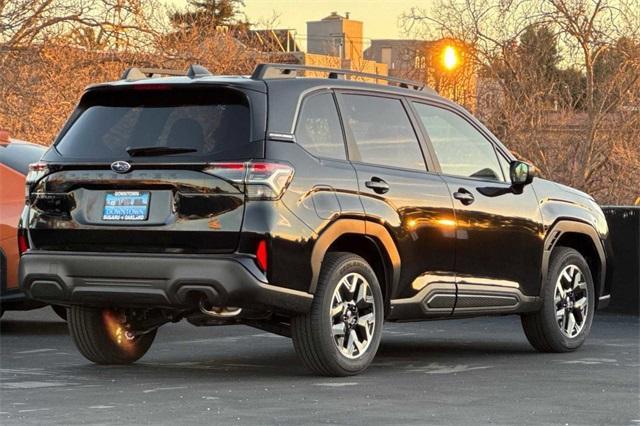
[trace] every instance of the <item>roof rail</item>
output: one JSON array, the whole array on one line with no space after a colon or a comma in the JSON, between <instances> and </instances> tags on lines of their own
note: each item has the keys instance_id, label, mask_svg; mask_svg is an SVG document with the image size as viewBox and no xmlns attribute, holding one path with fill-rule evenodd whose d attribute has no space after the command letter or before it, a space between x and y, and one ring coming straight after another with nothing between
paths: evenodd
<instances>
[{"instance_id":1,"label":"roof rail","mask_svg":"<svg viewBox=\"0 0 640 426\"><path fill-rule=\"evenodd\" d=\"M298 71L304 71L323 72L328 74L328 78L333 79L346 79L347 76L352 76L377 80L381 80L393 83L402 88L412 88L416 90L425 90L435 93L431 88L427 87L424 83L397 78L389 76L342 69L291 64L266 63L257 65L251 77L252 79L257 80L284 78L296 78L298 75Z\"/></svg>"},{"instance_id":2,"label":"roof rail","mask_svg":"<svg viewBox=\"0 0 640 426\"><path fill-rule=\"evenodd\" d=\"M151 78L155 78L171 76L186 76L190 78L196 78L200 77L211 76L211 72L201 65L193 64L189 66L186 72L178 70L154 68L145 68L131 67L126 69L121 76L121 80L133 81Z\"/></svg>"}]
</instances>

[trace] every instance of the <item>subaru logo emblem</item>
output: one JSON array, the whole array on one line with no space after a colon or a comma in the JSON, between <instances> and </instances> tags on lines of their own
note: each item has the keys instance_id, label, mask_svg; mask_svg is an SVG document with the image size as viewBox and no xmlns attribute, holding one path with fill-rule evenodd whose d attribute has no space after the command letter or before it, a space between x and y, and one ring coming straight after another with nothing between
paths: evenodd
<instances>
[{"instance_id":1,"label":"subaru logo emblem","mask_svg":"<svg viewBox=\"0 0 640 426\"><path fill-rule=\"evenodd\" d=\"M127 173L131 168L131 164L125 161L115 161L110 166L113 171L117 173Z\"/></svg>"}]
</instances>

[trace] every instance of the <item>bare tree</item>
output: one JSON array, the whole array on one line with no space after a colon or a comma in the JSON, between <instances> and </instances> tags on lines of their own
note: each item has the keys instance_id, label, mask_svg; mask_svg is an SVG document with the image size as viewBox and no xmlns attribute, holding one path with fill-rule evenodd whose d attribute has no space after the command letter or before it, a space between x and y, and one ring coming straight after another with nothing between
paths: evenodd
<instances>
[{"instance_id":1,"label":"bare tree","mask_svg":"<svg viewBox=\"0 0 640 426\"><path fill-rule=\"evenodd\" d=\"M638 195L640 184L640 154L637 141L640 134L640 66L639 9L636 0L439 0L429 12L414 8L402 16L408 31L419 32L426 38L452 37L474 46L471 53L479 68L479 80L488 80L497 88L499 104L478 111L491 129L514 150L533 161L548 176L593 193L602 202L632 202ZM541 66L532 66L522 56L536 55L522 38L534 27L549 28L558 44L561 59L554 75L541 78ZM614 52L617 60L603 73L604 57ZM618 184L626 178L627 185Z\"/></svg>"},{"instance_id":2,"label":"bare tree","mask_svg":"<svg viewBox=\"0 0 640 426\"><path fill-rule=\"evenodd\" d=\"M16 137L49 145L73 109L85 87L95 82L117 80L125 68L132 66L145 66L176 69L186 69L190 63L200 63L216 74L248 74L258 61L271 61L267 55L248 48L231 35L211 27L193 27L189 30L160 30L144 44L128 44L126 48L115 48L112 42L103 45L99 27L89 27L79 26L84 32L79 39L77 33L69 32L54 36L48 36L45 43L32 42L30 46L15 46L5 52L0 60L0 126L9 129Z\"/></svg>"},{"instance_id":3,"label":"bare tree","mask_svg":"<svg viewBox=\"0 0 640 426\"><path fill-rule=\"evenodd\" d=\"M43 34L49 34L56 29L60 29L64 24L83 21L83 16L90 11L91 4L85 1L63 2L52 0L0 0L0 42L4 47L22 46L29 45L37 40L42 40Z\"/></svg>"},{"instance_id":4,"label":"bare tree","mask_svg":"<svg viewBox=\"0 0 640 426\"><path fill-rule=\"evenodd\" d=\"M154 0L0 0L0 48L4 50L15 48L22 48L47 42L60 42L61 39L69 43L76 41L80 45L100 46L102 48L124 49L133 47L138 48L148 44L153 38L160 23L158 3Z\"/></svg>"},{"instance_id":5,"label":"bare tree","mask_svg":"<svg viewBox=\"0 0 640 426\"><path fill-rule=\"evenodd\" d=\"M569 48L577 52L575 56L586 77L585 108L587 115L585 142L582 150L583 160L582 185L589 188L598 179L597 174L610 160L612 151L611 141L605 137L598 137L598 132L606 132L609 124L605 122L613 118L610 114L619 103L619 96L637 88L638 80L640 76L640 56L635 52L628 52L630 55L608 79L600 82L601 87L596 87L596 63L603 53L614 48L615 42L622 37L629 37L638 40L638 25L637 16L634 17L632 6L635 2L597 0L593 1L559 0L549 0L549 4L542 4L541 15L555 25ZM636 20L636 26L625 27L623 21ZM603 95L596 99L597 90Z\"/></svg>"}]
</instances>

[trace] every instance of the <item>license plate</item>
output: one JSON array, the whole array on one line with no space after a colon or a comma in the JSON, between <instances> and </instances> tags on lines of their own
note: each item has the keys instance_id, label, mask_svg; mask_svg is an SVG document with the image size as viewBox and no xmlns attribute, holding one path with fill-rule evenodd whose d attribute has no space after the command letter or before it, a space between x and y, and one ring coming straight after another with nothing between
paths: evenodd
<instances>
[{"instance_id":1,"label":"license plate","mask_svg":"<svg viewBox=\"0 0 640 426\"><path fill-rule=\"evenodd\" d=\"M102 220L106 221L145 221L148 217L148 213L150 196L150 192L130 191L119 191L115 192L110 192L105 195L105 201Z\"/></svg>"}]
</instances>

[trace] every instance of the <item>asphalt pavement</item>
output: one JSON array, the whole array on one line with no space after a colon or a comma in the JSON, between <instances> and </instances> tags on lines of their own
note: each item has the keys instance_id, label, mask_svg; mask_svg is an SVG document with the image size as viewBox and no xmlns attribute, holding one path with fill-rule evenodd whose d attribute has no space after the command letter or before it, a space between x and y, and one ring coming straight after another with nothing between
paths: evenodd
<instances>
[{"instance_id":1,"label":"asphalt pavement","mask_svg":"<svg viewBox=\"0 0 640 426\"><path fill-rule=\"evenodd\" d=\"M0 324L0 421L1 425L54 424L152 424L156 425L229 424L433 424L474 425L483 424L640 425L640 318L601 313L596 317L591 336L580 350L567 354L539 354L526 342L518 316L385 325L383 342L373 365L362 375L346 378L325 378L312 375L297 360L291 340L243 326L197 328L185 322L162 326L151 350L137 363L130 366L107 367L90 364L77 352L62 321L48 308L27 312L6 312Z\"/></svg>"}]
</instances>

